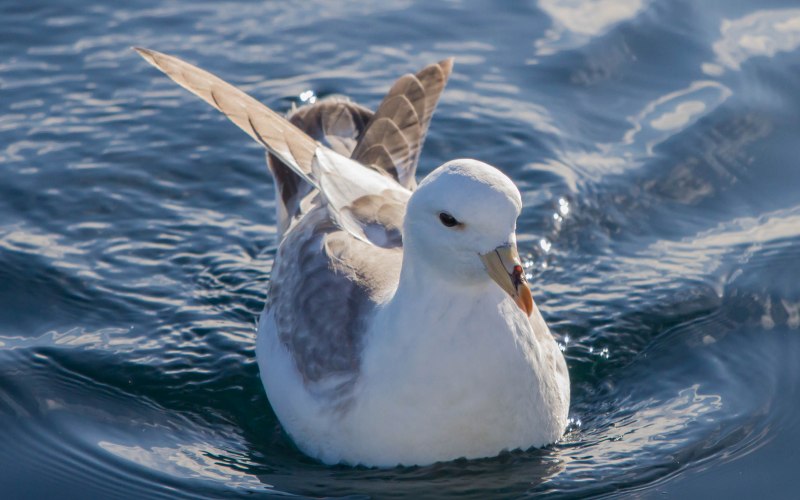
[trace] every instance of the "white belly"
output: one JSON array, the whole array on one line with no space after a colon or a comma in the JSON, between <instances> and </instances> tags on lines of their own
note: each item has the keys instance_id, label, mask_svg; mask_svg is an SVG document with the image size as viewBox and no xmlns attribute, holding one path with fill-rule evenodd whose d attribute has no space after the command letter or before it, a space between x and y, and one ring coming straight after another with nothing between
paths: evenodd
<instances>
[{"instance_id":1,"label":"white belly","mask_svg":"<svg viewBox=\"0 0 800 500\"><path fill-rule=\"evenodd\" d=\"M493 330L483 325L473 331L466 327L459 336L441 337L434 335L409 336L385 335L370 339L364 353L361 373L348 403L338 406L317 394L321 388L304 386L286 350L277 340L271 318L264 314L260 323L257 355L262 378L273 409L284 427L303 451L327 463L344 463L383 466L425 464L462 457L471 458L494 456L503 450L545 445L559 439L566 425L569 400L569 384L562 355L548 333L543 342L524 332L509 336L506 325L496 325ZM563 372L563 376L553 377L553 372Z\"/></svg>"}]
</instances>

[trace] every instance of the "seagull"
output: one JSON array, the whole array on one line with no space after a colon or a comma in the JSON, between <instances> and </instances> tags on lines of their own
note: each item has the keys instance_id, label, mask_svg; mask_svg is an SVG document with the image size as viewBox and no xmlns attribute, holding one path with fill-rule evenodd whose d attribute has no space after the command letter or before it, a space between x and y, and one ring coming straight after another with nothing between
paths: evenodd
<instances>
[{"instance_id":1,"label":"seagull","mask_svg":"<svg viewBox=\"0 0 800 500\"><path fill-rule=\"evenodd\" d=\"M415 171L431 117L452 70L451 58L398 78L375 112L341 97L330 97L293 109L286 118L217 77L178 58L138 47L138 54L179 84L221 112L268 150L268 165L275 180L279 245L273 265L266 304L257 327L256 356L265 392L281 425L300 450L324 463L385 467L423 465L463 458L493 457L504 451L544 446L560 440L568 423L570 383L565 359L532 298L516 246L516 221L522 209L521 195L512 180L491 165L472 159L454 159L435 169L417 185Z\"/></svg>"}]
</instances>

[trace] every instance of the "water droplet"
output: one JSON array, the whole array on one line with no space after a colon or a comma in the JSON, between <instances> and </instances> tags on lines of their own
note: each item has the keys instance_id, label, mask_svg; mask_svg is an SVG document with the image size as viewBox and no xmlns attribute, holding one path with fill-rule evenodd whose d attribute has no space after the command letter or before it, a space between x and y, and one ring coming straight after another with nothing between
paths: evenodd
<instances>
[{"instance_id":1,"label":"water droplet","mask_svg":"<svg viewBox=\"0 0 800 500\"><path fill-rule=\"evenodd\" d=\"M317 98L313 90L309 89L310 90L303 91L299 96L299 97L302 102L312 104L316 102Z\"/></svg>"},{"instance_id":2,"label":"water droplet","mask_svg":"<svg viewBox=\"0 0 800 500\"><path fill-rule=\"evenodd\" d=\"M558 209L561 216L565 216L570 212L570 208L568 200L566 200L566 198L561 197L558 201L559 207Z\"/></svg>"},{"instance_id":3,"label":"water droplet","mask_svg":"<svg viewBox=\"0 0 800 500\"><path fill-rule=\"evenodd\" d=\"M567 426L567 430L576 430L581 428L582 426L582 421L577 417L569 417L568 420Z\"/></svg>"}]
</instances>

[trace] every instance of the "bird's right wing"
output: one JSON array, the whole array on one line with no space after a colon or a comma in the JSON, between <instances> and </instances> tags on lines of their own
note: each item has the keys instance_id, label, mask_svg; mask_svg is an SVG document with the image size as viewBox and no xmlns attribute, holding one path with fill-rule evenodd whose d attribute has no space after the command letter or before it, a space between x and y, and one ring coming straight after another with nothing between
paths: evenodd
<instances>
[{"instance_id":1,"label":"bird's right wing","mask_svg":"<svg viewBox=\"0 0 800 500\"><path fill-rule=\"evenodd\" d=\"M362 241L380 246L397 246L404 208L410 192L394 180L322 145L282 117L242 91L215 76L180 59L147 49L135 49L147 60L179 84L219 110L311 185L319 189L332 220L341 228Z\"/></svg>"},{"instance_id":2,"label":"bird's right wing","mask_svg":"<svg viewBox=\"0 0 800 500\"><path fill-rule=\"evenodd\" d=\"M212 74L173 56L142 48L134 49L148 62L163 72L181 86L188 90L224 114L235 124L277 157L309 184L318 187L317 181L311 177L311 166L317 145L315 141L280 115L239 89Z\"/></svg>"}]
</instances>

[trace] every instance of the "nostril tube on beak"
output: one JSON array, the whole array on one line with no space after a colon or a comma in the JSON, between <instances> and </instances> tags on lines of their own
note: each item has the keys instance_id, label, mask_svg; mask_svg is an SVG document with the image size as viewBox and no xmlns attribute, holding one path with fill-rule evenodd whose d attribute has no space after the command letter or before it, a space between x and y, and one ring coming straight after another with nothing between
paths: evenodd
<instances>
[{"instance_id":1,"label":"nostril tube on beak","mask_svg":"<svg viewBox=\"0 0 800 500\"><path fill-rule=\"evenodd\" d=\"M533 310L533 300L525 279L524 269L521 265L517 250L515 245L504 245L480 256L488 274L502 289L508 293L522 311L523 310L529 317Z\"/></svg>"}]
</instances>

